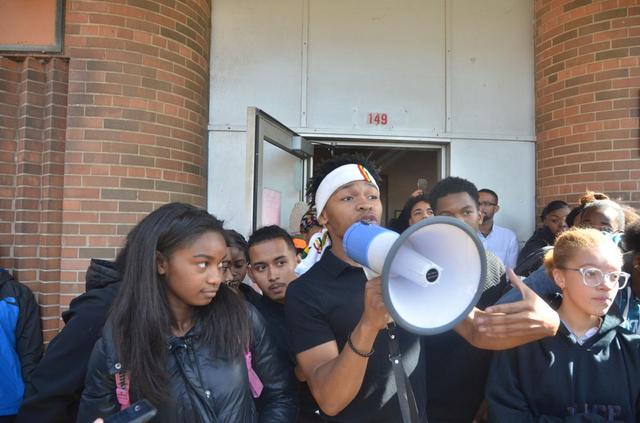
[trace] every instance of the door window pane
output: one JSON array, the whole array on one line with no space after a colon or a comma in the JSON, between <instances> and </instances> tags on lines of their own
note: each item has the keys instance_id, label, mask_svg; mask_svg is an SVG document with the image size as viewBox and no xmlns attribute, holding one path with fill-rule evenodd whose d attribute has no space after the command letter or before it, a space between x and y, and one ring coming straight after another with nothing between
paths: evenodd
<instances>
[{"instance_id":1,"label":"door window pane","mask_svg":"<svg viewBox=\"0 0 640 423\"><path fill-rule=\"evenodd\" d=\"M288 230L289 216L295 203L302 200L303 192L303 163L301 159L270 143L262 140L262 202L261 225L277 224Z\"/></svg>"}]
</instances>

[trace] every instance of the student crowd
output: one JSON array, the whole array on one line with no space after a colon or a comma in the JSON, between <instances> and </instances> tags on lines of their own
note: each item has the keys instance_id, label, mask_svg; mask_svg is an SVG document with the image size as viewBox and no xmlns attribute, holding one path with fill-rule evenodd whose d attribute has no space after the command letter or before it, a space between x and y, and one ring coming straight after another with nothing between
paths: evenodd
<instances>
[{"instance_id":1,"label":"student crowd","mask_svg":"<svg viewBox=\"0 0 640 423\"><path fill-rule=\"evenodd\" d=\"M454 329L435 336L419 336L394 325L382 298L380 277L368 280L362 267L347 255L342 240L347 229L355 222L381 223L382 212L376 167L358 156L338 156L324 163L309 183L309 210L300 221L307 248L278 225L259 228L246 239L206 211L187 204L169 203L149 214L132 229L114 262L92 259L86 275L86 292L75 299L62 317L66 325L49 344L44 355L37 305L31 292L0 269L0 422L93 422L113 415L144 398L158 410L154 422L363 422L367 423L472 422L640 422L640 224L634 211L599 193L587 192L573 209L563 201L550 202L541 213L541 225L520 250L514 232L493 222L500 208L498 193L453 176L439 181L428 194L416 190L390 228L399 232L429 216L450 216L469 225L486 249L486 272L476 306Z\"/></svg>"}]
</instances>

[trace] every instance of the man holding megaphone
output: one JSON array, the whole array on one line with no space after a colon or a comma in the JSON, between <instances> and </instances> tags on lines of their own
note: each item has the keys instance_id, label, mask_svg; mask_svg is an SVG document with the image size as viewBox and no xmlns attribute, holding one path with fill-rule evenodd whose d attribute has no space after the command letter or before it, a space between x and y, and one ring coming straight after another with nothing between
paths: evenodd
<instances>
[{"instance_id":1,"label":"man holding megaphone","mask_svg":"<svg viewBox=\"0 0 640 423\"><path fill-rule=\"evenodd\" d=\"M290 285L286 293L285 311L300 372L307 382L315 399L328 421L343 422L398 422L407 419L398 397L411 399L411 422L426 421L426 381L425 357L420 337L399 327L388 329L390 318L383 299L380 278L367 279L362 266L347 256L343 244L343 237L348 228L356 222L379 223L382 213L376 171L362 159L353 156L336 158L324 164L311 182L310 193L317 210L319 223L323 225L331 240L331 247L325 250L317 263ZM527 296L517 305L511 304L510 315L486 314L474 310L455 330L477 347L495 349L506 348L554 334L559 324L556 314L541 300ZM406 386L401 385L389 358L395 345L394 356L400 357L409 382ZM485 320L483 328L477 325L480 314Z\"/></svg>"}]
</instances>

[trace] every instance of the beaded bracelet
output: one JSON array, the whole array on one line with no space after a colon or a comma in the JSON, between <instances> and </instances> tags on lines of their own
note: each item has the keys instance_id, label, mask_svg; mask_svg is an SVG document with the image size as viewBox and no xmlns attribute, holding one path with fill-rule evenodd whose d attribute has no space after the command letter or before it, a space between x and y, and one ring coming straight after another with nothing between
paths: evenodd
<instances>
[{"instance_id":1,"label":"beaded bracelet","mask_svg":"<svg viewBox=\"0 0 640 423\"><path fill-rule=\"evenodd\" d=\"M347 343L348 345L353 352L362 357L367 358L371 357L374 353L375 349L373 347L370 352L362 352L357 349L356 348L353 344L351 338L351 333L348 334Z\"/></svg>"}]
</instances>

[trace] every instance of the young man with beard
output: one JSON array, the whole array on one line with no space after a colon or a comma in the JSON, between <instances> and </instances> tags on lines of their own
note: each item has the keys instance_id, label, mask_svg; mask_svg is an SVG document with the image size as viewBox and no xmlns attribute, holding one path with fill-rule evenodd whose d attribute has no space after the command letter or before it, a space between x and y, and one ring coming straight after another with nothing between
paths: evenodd
<instances>
[{"instance_id":1,"label":"young man with beard","mask_svg":"<svg viewBox=\"0 0 640 423\"><path fill-rule=\"evenodd\" d=\"M263 316L279 351L282 355L287 357L293 370L296 364L285 322L284 304L285 296L288 286L296 277L295 268L299 261L293 239L284 229L276 225L270 225L258 229L249 237L248 246L249 265L248 270L249 277L262 290L263 294L254 304ZM305 383L301 382L299 386L299 397L300 405L297 423L319 423L323 421L319 416L316 405Z\"/></svg>"},{"instance_id":2,"label":"young man with beard","mask_svg":"<svg viewBox=\"0 0 640 423\"><path fill-rule=\"evenodd\" d=\"M382 211L375 169L359 157L341 156L324 163L311 181L310 194L317 209L318 221L328 232L332 246L325 250L318 262L289 286L285 304L285 315L301 376L305 378L324 416L330 421L341 422L396 423L401 420L398 390L389 356L389 336L387 326L390 320L382 298L380 277L368 280L361 266L347 256L343 246L343 235L352 224L360 221L380 223ZM555 333L559 324L557 316L546 304L529 291L525 291L525 299L512 309L510 315L487 315L475 309L456 329L468 341L485 348L508 348ZM414 394L419 421L424 421L426 405L425 360L420 337L397 328L395 333L405 370ZM484 327L476 326L482 318ZM440 364L446 368L448 360Z\"/></svg>"},{"instance_id":3,"label":"young man with beard","mask_svg":"<svg viewBox=\"0 0 640 423\"><path fill-rule=\"evenodd\" d=\"M482 219L478 233L481 241L486 249L494 253L502 262L506 268L514 269L516 265L519 248L517 238L514 232L509 229L505 228L494 223L494 216L500 209L498 202L498 196L496 192L487 188L479 190L479 209Z\"/></svg>"}]
</instances>

